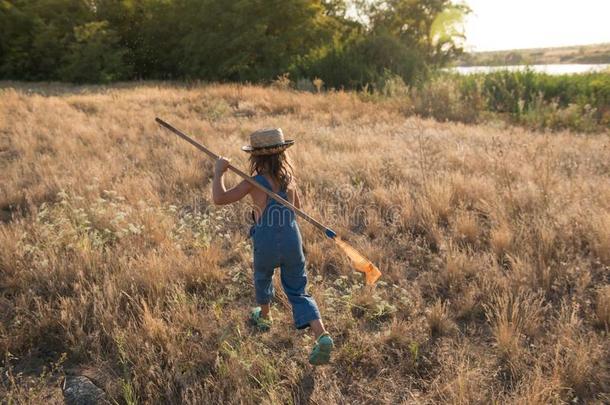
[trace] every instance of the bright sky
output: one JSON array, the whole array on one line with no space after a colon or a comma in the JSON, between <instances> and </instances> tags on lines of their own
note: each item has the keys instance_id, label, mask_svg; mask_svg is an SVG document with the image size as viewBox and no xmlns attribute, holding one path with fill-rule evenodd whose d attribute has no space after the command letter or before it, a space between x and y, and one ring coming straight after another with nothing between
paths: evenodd
<instances>
[{"instance_id":1,"label":"bright sky","mask_svg":"<svg viewBox=\"0 0 610 405\"><path fill-rule=\"evenodd\" d=\"M610 0L461 0L473 10L465 25L466 37L466 49L478 51L546 47L593 44L610 42Z\"/></svg>"}]
</instances>

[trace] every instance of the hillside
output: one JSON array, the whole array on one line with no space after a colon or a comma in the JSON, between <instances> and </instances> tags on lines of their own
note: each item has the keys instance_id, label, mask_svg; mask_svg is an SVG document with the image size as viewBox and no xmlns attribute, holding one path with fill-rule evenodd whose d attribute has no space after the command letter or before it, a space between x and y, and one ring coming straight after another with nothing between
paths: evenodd
<instances>
[{"instance_id":1,"label":"hillside","mask_svg":"<svg viewBox=\"0 0 610 405\"><path fill-rule=\"evenodd\" d=\"M514 50L496 51L466 53L460 58L456 64L458 66L483 66L539 64L610 64L610 43L602 44L577 46L550 48L518 49Z\"/></svg>"},{"instance_id":2,"label":"hillside","mask_svg":"<svg viewBox=\"0 0 610 405\"><path fill-rule=\"evenodd\" d=\"M537 133L503 124L470 126L409 117L397 100L364 101L358 94L342 92L316 94L253 86L144 83L91 87L2 83L0 91L0 350L0 397L12 402L61 403L61 380L66 376L85 375L104 391L108 399L120 403L514 403L608 403L610 340L610 138L609 134ZM291 149L305 211L333 227L379 266L384 275L375 288L367 288L335 247L307 223L301 223L310 279L310 287L337 345L331 365L314 369L306 362L313 338L293 329L286 297L279 293L272 312L275 322L272 332L261 335L247 326L245 319L253 300L248 205L213 207L210 192L213 162L153 122L158 115L245 169L247 161L240 149L253 129L277 125L297 144ZM230 173L227 184L238 180Z\"/></svg>"}]
</instances>

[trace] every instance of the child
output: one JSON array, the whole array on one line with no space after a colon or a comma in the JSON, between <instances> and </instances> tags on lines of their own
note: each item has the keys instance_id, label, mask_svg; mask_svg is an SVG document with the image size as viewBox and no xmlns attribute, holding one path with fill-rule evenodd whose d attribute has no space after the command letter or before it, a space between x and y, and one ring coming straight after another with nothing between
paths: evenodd
<instances>
[{"instance_id":1,"label":"child","mask_svg":"<svg viewBox=\"0 0 610 405\"><path fill-rule=\"evenodd\" d=\"M227 204L235 202L249 194L254 204L253 220L254 224L249 231L253 241L254 263L254 280L256 300L260 306L253 309L250 315L250 320L259 330L266 331L270 329L272 320L269 314L271 298L274 294L272 279L275 267L280 267L282 286L291 304L294 322L297 329L311 328L316 338L315 344L308 361L314 365L328 364L333 346L333 340L325 329L317 306L313 298L305 292L307 280L301 236L294 212L268 196L262 191L245 180L230 190L225 189L223 175L229 164L228 160L221 157L216 162L213 184L213 200L215 204ZM250 155L250 170L254 180L266 188L275 192L300 209L300 203L292 170L285 150L295 143L291 140L285 140L281 128L258 130L250 135L250 144L241 148Z\"/></svg>"}]
</instances>

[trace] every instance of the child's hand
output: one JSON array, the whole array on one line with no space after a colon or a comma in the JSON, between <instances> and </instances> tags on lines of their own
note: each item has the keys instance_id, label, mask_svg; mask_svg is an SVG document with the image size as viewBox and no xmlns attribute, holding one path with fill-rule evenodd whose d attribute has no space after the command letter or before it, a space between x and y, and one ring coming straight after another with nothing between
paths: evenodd
<instances>
[{"instance_id":1,"label":"child's hand","mask_svg":"<svg viewBox=\"0 0 610 405\"><path fill-rule=\"evenodd\" d=\"M215 173L218 174L222 174L227 170L230 163L230 160L221 156L216 162L215 167Z\"/></svg>"}]
</instances>

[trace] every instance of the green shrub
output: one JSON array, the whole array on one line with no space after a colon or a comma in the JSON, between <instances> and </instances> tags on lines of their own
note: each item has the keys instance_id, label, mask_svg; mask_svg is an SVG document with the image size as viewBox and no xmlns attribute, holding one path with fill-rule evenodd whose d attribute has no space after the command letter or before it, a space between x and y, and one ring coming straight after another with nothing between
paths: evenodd
<instances>
[{"instance_id":1,"label":"green shrub","mask_svg":"<svg viewBox=\"0 0 610 405\"><path fill-rule=\"evenodd\" d=\"M610 123L610 73L598 73L563 75L552 75L525 70L526 71L501 71L469 75L443 74L426 83L418 89L415 99L416 111L423 115L433 116L441 120L454 120L468 122L475 122L482 111L486 111L504 116L514 123L538 129L571 129L588 132L592 132L608 127Z\"/></svg>"},{"instance_id":2,"label":"green shrub","mask_svg":"<svg viewBox=\"0 0 610 405\"><path fill-rule=\"evenodd\" d=\"M411 84L415 83L424 77L427 69L422 57L417 52L403 44L399 39L393 36L380 34L356 38L333 46L324 56L316 55L316 57L304 62L295 72L295 76L316 77L321 77L328 88L336 88L381 90L390 76L395 77L400 77L403 82Z\"/></svg>"}]
</instances>

